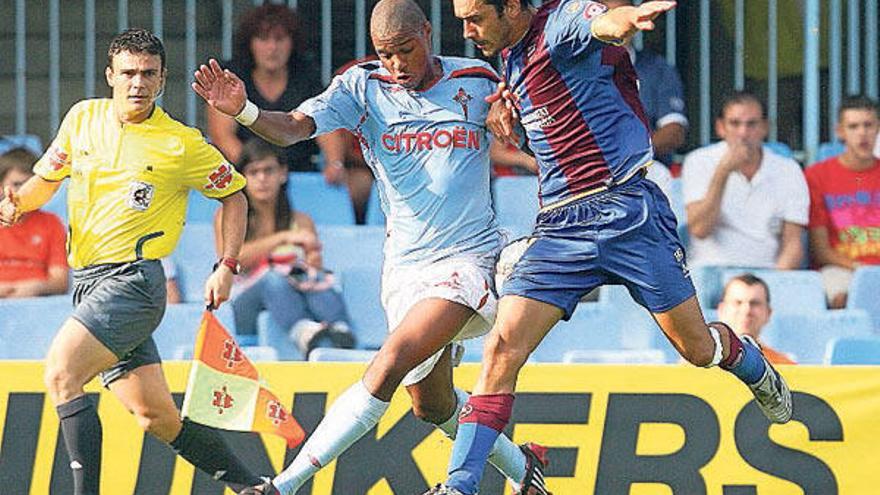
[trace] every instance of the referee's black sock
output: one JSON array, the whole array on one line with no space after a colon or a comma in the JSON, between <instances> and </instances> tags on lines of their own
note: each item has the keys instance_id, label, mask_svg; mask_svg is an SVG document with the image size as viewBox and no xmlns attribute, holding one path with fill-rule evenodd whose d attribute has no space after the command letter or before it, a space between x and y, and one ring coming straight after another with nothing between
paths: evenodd
<instances>
[{"instance_id":1,"label":"referee's black sock","mask_svg":"<svg viewBox=\"0 0 880 495\"><path fill-rule=\"evenodd\" d=\"M217 480L224 482L237 491L247 487L260 484L264 481L252 473L229 448L216 429L184 419L182 428L179 434L170 444L176 453L201 470L207 473Z\"/></svg>"},{"instance_id":2,"label":"referee's black sock","mask_svg":"<svg viewBox=\"0 0 880 495\"><path fill-rule=\"evenodd\" d=\"M62 434L69 457L73 476L75 495L98 495L99 491L102 454L101 450L102 438L102 427L94 404L88 396L83 395L56 407L60 420Z\"/></svg>"}]
</instances>

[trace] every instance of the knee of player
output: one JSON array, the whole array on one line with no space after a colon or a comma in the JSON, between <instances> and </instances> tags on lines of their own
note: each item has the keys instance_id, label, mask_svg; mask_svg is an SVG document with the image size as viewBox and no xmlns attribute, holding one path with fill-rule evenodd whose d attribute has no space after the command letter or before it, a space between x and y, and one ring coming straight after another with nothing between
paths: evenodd
<instances>
[{"instance_id":1,"label":"knee of player","mask_svg":"<svg viewBox=\"0 0 880 495\"><path fill-rule=\"evenodd\" d=\"M448 420L455 410L455 404L441 403L441 401L433 401L427 402L422 401L418 402L414 402L412 408L414 416L422 421L433 424L440 424Z\"/></svg>"},{"instance_id":2,"label":"knee of player","mask_svg":"<svg viewBox=\"0 0 880 495\"><path fill-rule=\"evenodd\" d=\"M77 392L82 388L82 384L77 382L73 374L69 372L66 368L48 363L44 373L44 382L48 390L52 396L64 401L67 395Z\"/></svg>"},{"instance_id":3,"label":"knee of player","mask_svg":"<svg viewBox=\"0 0 880 495\"><path fill-rule=\"evenodd\" d=\"M484 368L496 370L517 370L522 367L529 357L530 351L527 347L515 344L495 333L488 335L484 343Z\"/></svg>"},{"instance_id":4,"label":"knee of player","mask_svg":"<svg viewBox=\"0 0 880 495\"><path fill-rule=\"evenodd\" d=\"M142 430L169 442L175 435L177 426L180 422L175 410L174 413L145 406L136 408L131 411Z\"/></svg>"}]
</instances>

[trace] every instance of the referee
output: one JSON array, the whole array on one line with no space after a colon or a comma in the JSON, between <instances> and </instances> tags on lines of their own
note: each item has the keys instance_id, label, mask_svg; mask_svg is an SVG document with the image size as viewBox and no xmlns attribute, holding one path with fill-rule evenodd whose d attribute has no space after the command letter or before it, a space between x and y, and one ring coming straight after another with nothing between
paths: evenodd
<instances>
[{"instance_id":1,"label":"referee","mask_svg":"<svg viewBox=\"0 0 880 495\"><path fill-rule=\"evenodd\" d=\"M165 281L159 259L172 253L182 231L189 190L194 189L223 203L222 256L205 285L205 302L215 308L228 299L246 226L245 181L213 146L206 143L199 131L175 121L155 104L166 79L165 52L161 41L149 31L131 28L115 37L109 46L106 76L113 98L80 101L69 110L50 148L35 166L35 175L16 193L8 189L0 205L0 225L12 225L23 213L37 209L51 198L64 178L70 178L68 197L69 224L68 257L74 272L73 300L75 309L56 334L46 358L45 384L57 409L73 475L76 495L98 495L100 482L102 429L96 408L82 389L96 375L136 418L143 429L170 444L175 451L196 466L236 490L260 482L232 453L215 429L181 420L161 369L161 361L151 335L163 317L166 302Z\"/></svg>"}]
</instances>

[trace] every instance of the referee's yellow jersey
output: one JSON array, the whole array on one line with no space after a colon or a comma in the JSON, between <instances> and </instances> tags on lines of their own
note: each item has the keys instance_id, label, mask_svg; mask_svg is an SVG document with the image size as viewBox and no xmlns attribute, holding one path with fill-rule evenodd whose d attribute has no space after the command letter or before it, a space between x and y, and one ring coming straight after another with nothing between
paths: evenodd
<instances>
[{"instance_id":1,"label":"referee's yellow jersey","mask_svg":"<svg viewBox=\"0 0 880 495\"><path fill-rule=\"evenodd\" d=\"M172 254L183 228L189 190L194 189L211 198L221 198L242 190L246 180L229 164L218 150L206 142L200 132L173 119L157 106L149 118L138 124L123 124L118 121L110 98L80 101L69 110L52 145L35 166L35 173L47 181L58 181L70 177L68 192L68 214L70 229L68 241L68 258L71 268L81 268L95 264L129 262L138 259L157 259Z\"/></svg>"}]
</instances>

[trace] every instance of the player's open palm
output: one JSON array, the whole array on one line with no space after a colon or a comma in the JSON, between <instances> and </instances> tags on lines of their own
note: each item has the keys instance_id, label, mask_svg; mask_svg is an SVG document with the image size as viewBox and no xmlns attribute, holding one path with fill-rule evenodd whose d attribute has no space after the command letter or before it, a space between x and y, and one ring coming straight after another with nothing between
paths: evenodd
<instances>
[{"instance_id":1,"label":"player's open palm","mask_svg":"<svg viewBox=\"0 0 880 495\"><path fill-rule=\"evenodd\" d=\"M653 20L661 14L671 10L676 6L676 1L651 1L645 2L636 7L633 12L632 23L635 28L640 31L653 30L654 26Z\"/></svg>"},{"instance_id":2,"label":"player's open palm","mask_svg":"<svg viewBox=\"0 0 880 495\"><path fill-rule=\"evenodd\" d=\"M247 98L246 90L243 82L233 73L227 69L223 69L215 59L210 59L207 65L202 64L194 74L196 80L192 84L192 89L204 99L207 103L220 112L230 116L236 116L243 108Z\"/></svg>"}]
</instances>

